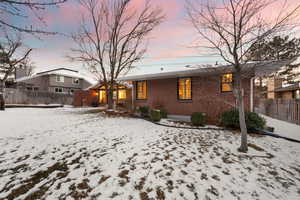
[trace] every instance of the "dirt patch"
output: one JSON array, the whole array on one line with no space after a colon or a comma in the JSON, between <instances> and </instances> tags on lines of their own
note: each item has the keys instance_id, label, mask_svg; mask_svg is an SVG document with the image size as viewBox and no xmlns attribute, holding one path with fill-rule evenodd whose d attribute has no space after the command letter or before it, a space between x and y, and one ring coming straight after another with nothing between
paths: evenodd
<instances>
[{"instance_id":1,"label":"dirt patch","mask_svg":"<svg viewBox=\"0 0 300 200\"><path fill-rule=\"evenodd\" d=\"M26 160L30 157L30 155L26 155L21 157L20 157L14 162L16 163Z\"/></svg>"},{"instance_id":2,"label":"dirt patch","mask_svg":"<svg viewBox=\"0 0 300 200\"><path fill-rule=\"evenodd\" d=\"M266 151L264 149L254 144L250 143L249 142L248 147L250 147L256 150L261 152Z\"/></svg>"},{"instance_id":3,"label":"dirt patch","mask_svg":"<svg viewBox=\"0 0 300 200\"><path fill-rule=\"evenodd\" d=\"M140 199L143 200L150 200L150 198L148 196L147 192L141 192L140 195Z\"/></svg>"},{"instance_id":4,"label":"dirt patch","mask_svg":"<svg viewBox=\"0 0 300 200\"><path fill-rule=\"evenodd\" d=\"M156 199L159 200L165 200L165 195L163 189L162 191L160 187L157 187L156 190Z\"/></svg>"},{"instance_id":5,"label":"dirt patch","mask_svg":"<svg viewBox=\"0 0 300 200\"><path fill-rule=\"evenodd\" d=\"M68 188L72 191L71 192L69 195L75 199L84 199L88 197L90 192L92 191L91 187L88 184L89 180L88 179L84 179L83 181L76 186L77 185L73 184Z\"/></svg>"},{"instance_id":6,"label":"dirt patch","mask_svg":"<svg viewBox=\"0 0 300 200\"><path fill-rule=\"evenodd\" d=\"M142 177L140 180L139 184L137 185L135 185L135 189L138 190L142 190L145 184L146 178L147 177Z\"/></svg>"},{"instance_id":7,"label":"dirt patch","mask_svg":"<svg viewBox=\"0 0 300 200\"><path fill-rule=\"evenodd\" d=\"M112 176L102 176L98 183L101 184L111 177Z\"/></svg>"},{"instance_id":8,"label":"dirt patch","mask_svg":"<svg viewBox=\"0 0 300 200\"><path fill-rule=\"evenodd\" d=\"M129 177L128 176L129 170L125 170L121 171L118 175L120 178L125 179L128 184L129 180Z\"/></svg>"},{"instance_id":9,"label":"dirt patch","mask_svg":"<svg viewBox=\"0 0 300 200\"><path fill-rule=\"evenodd\" d=\"M28 179L22 182L22 184L17 188L12 190L5 198L5 199L12 200L17 198L22 195L26 193L31 189L37 184L41 182L43 180L47 178L55 171L67 171L68 169L67 165L64 163L55 163L55 164L47 168L49 169L41 171L40 171L33 175ZM45 193L44 189L42 187L42 190L33 195L39 197Z\"/></svg>"}]
</instances>

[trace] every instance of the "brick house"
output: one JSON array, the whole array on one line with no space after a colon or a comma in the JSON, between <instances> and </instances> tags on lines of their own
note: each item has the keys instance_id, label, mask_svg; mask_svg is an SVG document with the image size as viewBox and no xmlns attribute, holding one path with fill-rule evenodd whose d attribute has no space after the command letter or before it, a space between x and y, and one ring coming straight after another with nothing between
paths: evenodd
<instances>
[{"instance_id":1,"label":"brick house","mask_svg":"<svg viewBox=\"0 0 300 200\"><path fill-rule=\"evenodd\" d=\"M79 90L75 92L73 104L75 107L88 106L106 105L107 103L107 96L105 88L103 84L102 83L98 83L84 90ZM114 100L115 98L117 104L129 108L131 107L131 85L126 83L118 83L117 85L116 83L116 87L114 90Z\"/></svg>"},{"instance_id":2,"label":"brick house","mask_svg":"<svg viewBox=\"0 0 300 200\"><path fill-rule=\"evenodd\" d=\"M189 116L194 112L202 112L206 113L210 120L215 121L215 119L219 119L221 113L226 110L233 109L236 105L236 101L233 94L233 84L234 78L233 67L229 66L218 66L214 67L204 67L179 71L157 73L124 77L119 79L123 81L131 81L133 85L132 96L132 102L133 108L141 106L146 106L153 108L163 107L171 115L178 115ZM245 109L249 111L253 111L254 97L254 81L255 77L264 75L278 69L278 67L285 64L281 62L269 62L271 63L255 64L246 64L242 66L243 78L242 82L244 97Z\"/></svg>"}]
</instances>

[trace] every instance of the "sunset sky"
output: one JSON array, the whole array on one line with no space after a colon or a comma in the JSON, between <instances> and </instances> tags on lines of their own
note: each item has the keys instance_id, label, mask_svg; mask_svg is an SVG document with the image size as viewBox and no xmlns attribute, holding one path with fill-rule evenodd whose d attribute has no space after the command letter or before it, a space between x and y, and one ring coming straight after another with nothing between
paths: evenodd
<instances>
[{"instance_id":1,"label":"sunset sky","mask_svg":"<svg viewBox=\"0 0 300 200\"><path fill-rule=\"evenodd\" d=\"M198 50L191 48L191 44L198 38L193 28L188 22L186 12L184 5L185 0L152 0L151 2L155 5L159 6L163 9L166 16L165 20L152 34L147 53L144 60L138 64L138 68L134 73L154 72L163 67L166 69L182 69L185 65L202 64L213 64L217 61L223 61L217 56L207 56ZM37 68L36 71L38 71L60 67L66 67L81 70L85 69L80 65L82 64L69 62L65 56L70 53L70 48L74 45L72 40L68 37L59 35L48 37L43 36L42 39L27 36L25 41L27 45L33 48L32 59L36 64ZM40 26L47 30L55 31L69 35L77 30L80 19L80 7L76 0L69 0L68 2L62 5L58 9L54 8L48 9L46 13L43 16L48 26L41 26L40 22L36 22L36 19L32 20L32 24ZM134 0L134 4L141 4L145 0ZM270 8L269 12L273 13L277 11ZM299 0L287 0L290 2L298 2ZM24 22L18 21L21 25Z\"/></svg>"}]
</instances>

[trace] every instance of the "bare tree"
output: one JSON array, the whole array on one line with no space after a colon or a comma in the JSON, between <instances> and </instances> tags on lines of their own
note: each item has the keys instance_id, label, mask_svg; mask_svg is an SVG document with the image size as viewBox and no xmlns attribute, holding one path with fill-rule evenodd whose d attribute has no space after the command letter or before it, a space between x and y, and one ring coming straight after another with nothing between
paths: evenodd
<instances>
[{"instance_id":1,"label":"bare tree","mask_svg":"<svg viewBox=\"0 0 300 200\"><path fill-rule=\"evenodd\" d=\"M28 57L21 63L23 64L19 65L19 67L24 69L25 70L25 74L26 76L30 76L34 74L34 71L36 67L35 63Z\"/></svg>"},{"instance_id":2,"label":"bare tree","mask_svg":"<svg viewBox=\"0 0 300 200\"><path fill-rule=\"evenodd\" d=\"M113 91L115 86L116 80L119 76L127 73L134 68L133 64L141 60L146 50L146 44L147 38L156 26L157 27L163 20L162 9L152 7L148 0L141 10L132 6L132 0L79 0L80 5L85 9L87 15L82 17L82 21L79 32L73 35L72 37L77 47L72 49L72 56L68 56L71 60L81 62L88 67L91 72L96 75L99 82L103 82L106 88L109 108L113 108Z\"/></svg>"},{"instance_id":3,"label":"bare tree","mask_svg":"<svg viewBox=\"0 0 300 200\"><path fill-rule=\"evenodd\" d=\"M5 110L5 105L4 92L5 84L7 80L15 71L16 67L17 67L21 64L24 64L24 61L26 61L32 49L23 48L22 38L21 37L19 33L18 33L14 35L10 33L9 35L6 31L5 36L1 37L0 44L0 110Z\"/></svg>"},{"instance_id":4,"label":"bare tree","mask_svg":"<svg viewBox=\"0 0 300 200\"><path fill-rule=\"evenodd\" d=\"M68 0L0 0L0 10L1 14L0 21L0 27L4 28L8 28L16 31L33 34L57 34L54 32L50 32L37 28L35 28L31 25L29 25L22 27L11 21L21 20L25 20L29 18L29 14L31 13L41 22L45 24L40 12L45 10L48 7L58 6L58 5L66 2Z\"/></svg>"},{"instance_id":5,"label":"bare tree","mask_svg":"<svg viewBox=\"0 0 300 200\"><path fill-rule=\"evenodd\" d=\"M234 67L234 94L237 100L238 104L240 128L241 128L241 145L238 151L247 152L248 148L247 143L247 129L245 121L245 113L243 96L242 81L243 77L242 70L242 65L250 61L245 57L253 45L257 44L264 39L279 33L279 32L290 31L295 28L298 16L296 15L300 10L300 4L294 5L290 10L288 6L287 0L283 2L281 10L276 11L277 15L273 18L269 17L269 19L265 18L263 12L274 3L279 2L275 0L225 0L221 1L215 0L187 0L187 9L189 16L191 22L197 31L202 41L206 41L197 47L203 47L213 51L220 55L227 63Z\"/></svg>"}]
</instances>

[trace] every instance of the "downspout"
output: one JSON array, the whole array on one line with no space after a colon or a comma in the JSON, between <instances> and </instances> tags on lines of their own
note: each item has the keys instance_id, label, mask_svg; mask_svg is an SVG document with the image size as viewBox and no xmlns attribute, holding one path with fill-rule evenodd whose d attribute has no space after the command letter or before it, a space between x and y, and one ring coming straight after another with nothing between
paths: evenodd
<instances>
[{"instance_id":1,"label":"downspout","mask_svg":"<svg viewBox=\"0 0 300 200\"><path fill-rule=\"evenodd\" d=\"M255 77L252 77L250 80L250 111L253 112L254 110L254 83Z\"/></svg>"},{"instance_id":2,"label":"downspout","mask_svg":"<svg viewBox=\"0 0 300 200\"><path fill-rule=\"evenodd\" d=\"M132 95L131 93L132 101L132 110L133 112L135 107L134 104L134 93L135 87L134 86L135 84L133 80L132 85L132 90L131 91Z\"/></svg>"}]
</instances>

